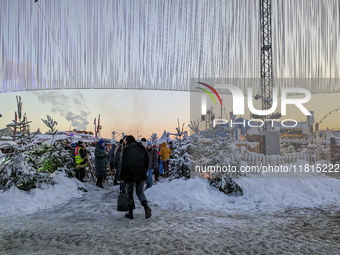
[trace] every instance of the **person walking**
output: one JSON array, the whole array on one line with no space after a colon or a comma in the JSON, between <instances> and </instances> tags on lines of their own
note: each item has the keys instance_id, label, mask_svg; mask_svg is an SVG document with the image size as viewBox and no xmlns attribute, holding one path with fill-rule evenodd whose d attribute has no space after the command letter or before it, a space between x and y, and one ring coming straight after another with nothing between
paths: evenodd
<instances>
[{"instance_id":1,"label":"person walking","mask_svg":"<svg viewBox=\"0 0 340 255\"><path fill-rule=\"evenodd\" d=\"M151 141L147 142L147 146L146 150L148 154L149 158L149 163L147 175L148 175L148 179L146 188L151 188L153 184L153 173L157 168L157 153L155 149L153 147Z\"/></svg>"},{"instance_id":2,"label":"person walking","mask_svg":"<svg viewBox=\"0 0 340 255\"><path fill-rule=\"evenodd\" d=\"M114 158L117 145L113 143L110 150L109 155L109 160L110 168L111 172L114 172L115 166ZM118 185L116 175L117 177L117 169L116 169L115 174L114 181L114 185Z\"/></svg>"},{"instance_id":3,"label":"person walking","mask_svg":"<svg viewBox=\"0 0 340 255\"><path fill-rule=\"evenodd\" d=\"M85 169L87 166L87 161L86 146L84 142L82 141L78 141L77 147L75 149L75 154L76 172L76 178L82 182L85 182L84 177L85 179Z\"/></svg>"},{"instance_id":4,"label":"person walking","mask_svg":"<svg viewBox=\"0 0 340 255\"><path fill-rule=\"evenodd\" d=\"M157 156L157 166L155 170L154 169L155 181L159 181L160 171L159 172L160 159L159 152L157 148L157 145L155 144L154 143L153 147L156 152Z\"/></svg>"},{"instance_id":5,"label":"person walking","mask_svg":"<svg viewBox=\"0 0 340 255\"><path fill-rule=\"evenodd\" d=\"M168 168L169 164L170 156L172 153L171 149L167 147L167 145L164 141L162 144L162 147L160 151L160 158L163 162L163 166L164 172L163 176L165 177L169 177L168 176L169 169Z\"/></svg>"},{"instance_id":6,"label":"person walking","mask_svg":"<svg viewBox=\"0 0 340 255\"><path fill-rule=\"evenodd\" d=\"M145 148L141 145L137 143L134 137L130 135L126 139L126 144L124 147L122 155L122 163L120 176L120 180L125 183L126 183L128 200L129 204L129 212L124 216L130 219L133 219L133 207L134 203L133 192L135 186L136 188L136 194L139 200L144 208L145 212L145 218L147 219L151 217L151 209L148 205L148 202L143 191L144 187L144 183L147 179L146 173L148 169L149 165L149 156Z\"/></svg>"},{"instance_id":7,"label":"person walking","mask_svg":"<svg viewBox=\"0 0 340 255\"><path fill-rule=\"evenodd\" d=\"M101 187L99 188L104 188L102 184L103 178L105 176L107 176L107 160L108 154L105 149L105 143L102 139L98 141L95 146L95 172L97 179L96 186Z\"/></svg>"},{"instance_id":8,"label":"person walking","mask_svg":"<svg viewBox=\"0 0 340 255\"><path fill-rule=\"evenodd\" d=\"M114 156L114 158L113 162L116 169L115 180L115 182L119 182L117 181L120 180L121 167L122 159L122 154L123 148L125 144L126 140L126 135L123 140L122 138L120 141L120 143L117 147ZM120 181L120 189L121 191L125 189L125 186Z\"/></svg>"}]
</instances>

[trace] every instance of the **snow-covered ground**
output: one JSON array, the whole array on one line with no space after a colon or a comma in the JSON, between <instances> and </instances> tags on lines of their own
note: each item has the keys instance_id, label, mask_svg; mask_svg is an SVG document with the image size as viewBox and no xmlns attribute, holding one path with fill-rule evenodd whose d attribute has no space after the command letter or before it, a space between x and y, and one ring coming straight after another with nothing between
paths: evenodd
<instances>
[{"instance_id":1,"label":"snow-covered ground","mask_svg":"<svg viewBox=\"0 0 340 255\"><path fill-rule=\"evenodd\" d=\"M144 217L144 210L136 199L136 209L134 213L134 220L125 219L124 212L116 212L116 203L119 187L104 183L105 189L100 189L92 183L85 183L85 188L89 191L82 197L73 199L68 203L44 210L25 216L8 216L0 218L0 254L281 254L337 254L340 248L339 238L340 234L340 210L331 206L322 208L311 208L285 209L275 212L258 212L232 213L225 211L212 211L203 209L199 211L183 211L163 209L155 204L151 204L153 216L147 221ZM149 197L156 192L156 187L164 185L158 184L147 191Z\"/></svg>"},{"instance_id":2,"label":"snow-covered ground","mask_svg":"<svg viewBox=\"0 0 340 255\"><path fill-rule=\"evenodd\" d=\"M146 193L150 201L164 209L187 210L215 210L230 212L267 211L277 211L289 207L319 207L332 205L340 207L340 180L325 177L320 178L244 178L234 180L244 189L244 195L239 197L227 196L225 194L210 186L206 180L201 178L190 179L186 181L182 180L175 180L171 182L163 182L147 190Z\"/></svg>"},{"instance_id":3,"label":"snow-covered ground","mask_svg":"<svg viewBox=\"0 0 340 255\"><path fill-rule=\"evenodd\" d=\"M136 197L136 208L133 220L126 219L123 212L117 212L116 202L119 191L116 185L104 183L104 189L97 188L93 182L87 182L83 185L89 192L81 193L78 189L80 182L58 175L54 177L58 183L55 187L47 186L42 190L33 190L28 194L14 189L0 194L1 215L0 220L0 254L246 254L337 254L340 249L340 180L328 178L240 178L237 183L245 190L244 197L229 197L209 186L205 180L198 178L186 181L176 180L169 183L164 179L145 192L154 215L146 221L144 211Z\"/></svg>"},{"instance_id":4,"label":"snow-covered ground","mask_svg":"<svg viewBox=\"0 0 340 255\"><path fill-rule=\"evenodd\" d=\"M76 179L74 178L71 179L64 176L63 173L55 172L53 178L56 185L43 185L42 187L30 190L29 192L22 191L15 187L13 187L9 190L5 192L0 191L0 217L5 216L9 216L31 214L36 212L40 210L52 208L54 206L65 203L69 202L73 198L78 198L82 196L83 192L78 189L78 187L84 187L84 185Z\"/></svg>"}]
</instances>

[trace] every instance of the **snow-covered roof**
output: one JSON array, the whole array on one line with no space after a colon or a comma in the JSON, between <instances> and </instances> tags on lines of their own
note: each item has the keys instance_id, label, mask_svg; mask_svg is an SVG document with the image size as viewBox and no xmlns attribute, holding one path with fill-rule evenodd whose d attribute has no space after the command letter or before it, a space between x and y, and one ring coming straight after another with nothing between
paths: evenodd
<instances>
[{"instance_id":1,"label":"snow-covered roof","mask_svg":"<svg viewBox=\"0 0 340 255\"><path fill-rule=\"evenodd\" d=\"M9 127L7 127L3 129L0 129L0 134L4 136L11 136L12 132L12 129Z\"/></svg>"},{"instance_id":2,"label":"snow-covered roof","mask_svg":"<svg viewBox=\"0 0 340 255\"><path fill-rule=\"evenodd\" d=\"M335 138L339 138L340 140L340 130L332 130L334 131L330 131L326 133L326 139Z\"/></svg>"},{"instance_id":3,"label":"snow-covered roof","mask_svg":"<svg viewBox=\"0 0 340 255\"><path fill-rule=\"evenodd\" d=\"M206 138L213 138L215 135L216 132L216 136L217 136L229 139L229 135L228 126L227 124L221 124L213 128L206 130L200 132L201 135Z\"/></svg>"},{"instance_id":4,"label":"snow-covered roof","mask_svg":"<svg viewBox=\"0 0 340 255\"><path fill-rule=\"evenodd\" d=\"M249 129L247 133L247 134L252 135L259 135L259 133L258 128L253 127Z\"/></svg>"}]
</instances>

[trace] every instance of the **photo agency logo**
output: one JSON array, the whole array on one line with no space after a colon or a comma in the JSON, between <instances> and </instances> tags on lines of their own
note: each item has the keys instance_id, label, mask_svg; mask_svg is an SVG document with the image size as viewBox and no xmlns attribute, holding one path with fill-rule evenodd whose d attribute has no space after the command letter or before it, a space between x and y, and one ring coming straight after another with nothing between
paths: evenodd
<instances>
[{"instance_id":1,"label":"photo agency logo","mask_svg":"<svg viewBox=\"0 0 340 255\"><path fill-rule=\"evenodd\" d=\"M252 87L247 87L247 105L249 110L253 115L251 116L257 115L258 118L249 120L247 124L250 127L262 127L265 122L271 122L271 126L273 127L273 121L278 120L281 116L285 116L287 113L287 104L295 105L303 114L307 116L312 114L302 105L311 99L311 94L309 90L302 88L281 88L281 114L272 114L276 111L278 104L278 88L273 88L271 101L272 100L271 108L267 110L256 110L253 104L253 91ZM245 97L241 89L235 85L225 84L218 84L213 87L205 83L197 82L199 84L208 88L216 95L222 107L222 101L219 95L215 89L222 88L228 89L231 92L233 101L233 115L244 115ZM203 117L207 111L207 94L211 96L216 106L216 100L209 90L200 87L196 87L206 92L201 97L201 112ZM213 126L230 122L230 126L241 125L246 126L246 120L240 123L236 123L232 118L229 122L227 119L213 119ZM285 119L280 122L283 127L296 127L299 123L293 119ZM300 98L288 99L287 97L289 93L300 94L306 95L304 98ZM289 126L286 122L290 122ZM294 125L290 123L294 121ZM255 98L260 96L258 94ZM268 119L267 116L271 116Z\"/></svg>"}]
</instances>

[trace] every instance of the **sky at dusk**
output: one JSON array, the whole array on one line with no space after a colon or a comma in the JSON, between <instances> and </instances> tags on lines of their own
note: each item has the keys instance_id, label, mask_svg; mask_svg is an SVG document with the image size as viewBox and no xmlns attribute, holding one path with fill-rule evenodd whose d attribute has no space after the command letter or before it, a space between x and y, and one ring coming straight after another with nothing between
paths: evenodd
<instances>
[{"instance_id":1,"label":"sky at dusk","mask_svg":"<svg viewBox=\"0 0 340 255\"><path fill-rule=\"evenodd\" d=\"M40 119L46 119L46 115L50 115L54 120L58 122L57 129L61 131L68 130L77 126L82 130L94 131L93 120L90 116L80 94L81 93L93 118L98 118L98 114L101 114L102 136L110 138L112 130L120 133L131 134L137 137L137 133L147 138L154 132L160 137L164 131L175 133L177 125L177 118L179 118L181 126L185 122L184 130L189 131L190 115L190 94L186 92L177 92L165 91L104 89L90 90L64 90L0 93L0 112L4 115L0 120L0 128L3 128L13 120L16 109L16 95L21 96L23 104L23 112L27 113L28 119L32 121L30 130L35 131L38 127L44 132L49 131ZM315 122L319 121L329 112L340 107L339 93L312 95L311 101L303 105L309 110L315 111ZM340 128L339 120L340 111L329 114L320 126L321 129L331 129ZM305 116L294 106L287 105L287 115L280 119L295 119L299 121L305 121ZM232 110L232 97L227 95L221 95L227 114ZM207 108L213 107L217 117L220 113L220 108L210 100ZM259 101L254 100L254 107L260 109L261 105ZM246 106L244 118L249 119L249 112ZM278 110L280 112L280 97ZM205 127L202 122L201 128Z\"/></svg>"},{"instance_id":2,"label":"sky at dusk","mask_svg":"<svg viewBox=\"0 0 340 255\"><path fill-rule=\"evenodd\" d=\"M140 91L132 90L102 89L92 90L88 89L86 90L65 90L0 93L0 112L4 115L0 120L0 129L3 128L14 119L14 111L16 111L16 95L21 96L23 105L23 112L27 114L28 119L32 121L30 130L34 131L38 128L45 132L49 129L41 122L41 118L46 119L46 115L50 115L54 120L58 122L57 129L61 131L68 130L77 126L79 130L83 130L94 131L94 120L100 114L102 130L101 135L110 139L112 130L120 133L131 134L137 137L138 132L143 137L149 138L152 133L156 133L159 137L163 134L164 130L171 133L175 133L177 125L177 118L179 118L181 125L185 123L184 130L188 130L189 117L190 113L189 92L152 91L146 90ZM93 118L91 118L83 101L80 94L81 93Z\"/></svg>"}]
</instances>

